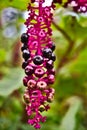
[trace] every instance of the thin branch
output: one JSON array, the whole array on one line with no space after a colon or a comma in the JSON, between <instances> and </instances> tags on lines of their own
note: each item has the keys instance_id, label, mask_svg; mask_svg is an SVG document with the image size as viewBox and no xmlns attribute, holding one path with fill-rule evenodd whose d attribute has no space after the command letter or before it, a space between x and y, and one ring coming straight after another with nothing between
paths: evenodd
<instances>
[{"instance_id":1,"label":"thin branch","mask_svg":"<svg viewBox=\"0 0 87 130\"><path fill-rule=\"evenodd\" d=\"M58 31L60 31L67 40L69 44L67 49L65 53L63 55L58 65L56 72L58 73L59 69L64 66L67 62L68 60L68 56L71 52L73 48L75 43L74 42L66 32L61 28L53 21L53 25L55 26Z\"/></svg>"},{"instance_id":2,"label":"thin branch","mask_svg":"<svg viewBox=\"0 0 87 130\"><path fill-rule=\"evenodd\" d=\"M57 70L57 74L59 70L68 63L76 59L79 55L82 50L83 52L83 48L84 50L87 46L87 39L85 39L80 46L76 48L75 52L71 58L67 58L65 54L64 58L63 56L62 59L59 64ZM70 51L72 48L71 46L71 48ZM67 52L68 52L68 51L67 50Z\"/></svg>"},{"instance_id":3,"label":"thin branch","mask_svg":"<svg viewBox=\"0 0 87 130\"><path fill-rule=\"evenodd\" d=\"M68 58L68 56L71 52L74 46L74 42L73 42L71 43L70 43L66 51L62 57L58 66L58 69L62 67L64 63L65 64L67 62Z\"/></svg>"},{"instance_id":4,"label":"thin branch","mask_svg":"<svg viewBox=\"0 0 87 130\"><path fill-rule=\"evenodd\" d=\"M67 40L70 44L72 41L72 40L68 34L60 27L53 21L52 22L53 24L58 31L60 31Z\"/></svg>"},{"instance_id":5,"label":"thin branch","mask_svg":"<svg viewBox=\"0 0 87 130\"><path fill-rule=\"evenodd\" d=\"M87 39L85 39L81 44L81 45L77 47L75 51L76 51L76 55L77 54L81 51L86 47L87 47Z\"/></svg>"},{"instance_id":6,"label":"thin branch","mask_svg":"<svg viewBox=\"0 0 87 130\"><path fill-rule=\"evenodd\" d=\"M75 44L75 43L66 32L53 21L53 24L58 31L60 31L67 40L69 43L67 50L65 52L60 60L60 61L56 70L57 75L59 71L59 70L68 63L73 60L77 58L79 54L87 45L86 41L87 43L87 39L85 39L81 45L76 49L74 55L70 58L68 58L68 57L72 50Z\"/></svg>"}]
</instances>

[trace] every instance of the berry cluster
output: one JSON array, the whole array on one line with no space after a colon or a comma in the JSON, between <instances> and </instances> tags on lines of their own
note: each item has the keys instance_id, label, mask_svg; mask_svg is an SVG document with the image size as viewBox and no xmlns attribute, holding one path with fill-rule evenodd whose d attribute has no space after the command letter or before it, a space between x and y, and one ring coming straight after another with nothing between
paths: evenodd
<instances>
[{"instance_id":1,"label":"berry cluster","mask_svg":"<svg viewBox=\"0 0 87 130\"><path fill-rule=\"evenodd\" d=\"M82 13L80 12L84 13L87 12L87 0L67 0L67 2L64 2L63 5L65 7L72 7L73 8L75 12L79 12ZM61 4L63 0L53 0L54 3L60 3Z\"/></svg>"},{"instance_id":2,"label":"berry cluster","mask_svg":"<svg viewBox=\"0 0 87 130\"><path fill-rule=\"evenodd\" d=\"M55 45L52 41L51 38L52 34L52 30L50 26L51 26L52 18L53 15L52 12L54 6L49 6L43 7L44 0L31 0L31 4L29 3L28 7L29 15L28 19L26 20L25 24L27 27L27 32L22 34L21 39L21 43L22 41L23 45L21 49L24 60L22 67L25 71L26 76L24 77L23 82L24 86L26 86L26 89L24 95L24 99L26 103L26 110L29 117L28 122L29 124L34 126L36 129L40 128L40 122L45 122L46 118L46 117L41 115L41 112L46 111L50 108L49 103L50 102L52 102L54 96L55 90L49 86L51 85L49 84L53 84L55 79L55 71L53 67L54 62L56 59L56 58L53 52L55 49ZM33 2L37 2L36 6L33 6L32 3L35 3Z\"/></svg>"},{"instance_id":3,"label":"berry cluster","mask_svg":"<svg viewBox=\"0 0 87 130\"><path fill-rule=\"evenodd\" d=\"M64 6L67 7L67 6L71 6L74 10L76 12L83 12L83 13L87 12L87 0L68 0L68 2L66 2Z\"/></svg>"}]
</instances>

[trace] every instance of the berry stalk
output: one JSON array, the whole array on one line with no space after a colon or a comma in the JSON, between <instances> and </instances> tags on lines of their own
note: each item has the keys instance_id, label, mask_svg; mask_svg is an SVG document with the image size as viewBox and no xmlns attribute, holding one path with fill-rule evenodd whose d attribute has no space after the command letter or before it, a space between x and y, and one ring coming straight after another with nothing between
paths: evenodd
<instances>
[{"instance_id":1,"label":"berry stalk","mask_svg":"<svg viewBox=\"0 0 87 130\"><path fill-rule=\"evenodd\" d=\"M51 6L49 6L43 7L44 0L31 0L31 2L28 6L29 16L25 23L27 29L26 33L23 33L21 37L21 41L23 44L22 48L21 49L23 53L22 53L24 60L22 67L25 71L26 76L24 77L23 82L23 83L26 88L24 95L24 99L26 104L26 109L28 117L29 117L28 122L29 124L34 126L37 129L41 127L40 124L40 122L44 122L46 121L46 117L41 114L43 111L47 111L50 108L49 103L53 101L55 90L49 86L54 83L55 79L55 71L53 67L54 62L56 59L56 58L53 52L55 49L55 44L53 43L51 38L52 34L51 24L53 19L53 13L52 13L55 6L54 7L53 2ZM33 3L36 2L36 4Z\"/></svg>"}]
</instances>

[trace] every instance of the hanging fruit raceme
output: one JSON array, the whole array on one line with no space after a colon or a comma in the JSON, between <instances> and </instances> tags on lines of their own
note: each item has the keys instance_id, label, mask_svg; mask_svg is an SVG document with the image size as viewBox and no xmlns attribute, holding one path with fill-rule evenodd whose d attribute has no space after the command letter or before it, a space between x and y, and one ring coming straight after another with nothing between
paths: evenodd
<instances>
[{"instance_id":1,"label":"hanging fruit raceme","mask_svg":"<svg viewBox=\"0 0 87 130\"><path fill-rule=\"evenodd\" d=\"M29 124L34 126L36 129L40 128L40 122L44 122L46 121L46 117L41 115L41 112L46 111L50 108L49 103L53 101L55 90L49 86L54 83L55 79L55 71L53 67L54 66L54 62L56 59L56 58L53 51L55 50L55 44L53 43L51 38L52 34L51 24L53 19L53 13L52 13L55 6L54 7L53 2L51 6L43 6L45 0L31 0L31 2L28 6L29 16L25 23L27 29L26 33L23 33L21 37L22 47L21 49L23 58L24 58L24 63L23 61L22 67L25 71L26 76L24 77L23 82L24 86L26 86L26 89L24 95L24 99L26 104L26 108L27 114L29 117L28 122Z\"/></svg>"}]
</instances>

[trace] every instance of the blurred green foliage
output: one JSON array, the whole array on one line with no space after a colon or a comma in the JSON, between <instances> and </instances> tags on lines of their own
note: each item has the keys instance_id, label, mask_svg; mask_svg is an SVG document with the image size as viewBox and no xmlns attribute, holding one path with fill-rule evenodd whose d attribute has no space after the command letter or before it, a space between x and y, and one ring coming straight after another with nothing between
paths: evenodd
<instances>
[{"instance_id":1,"label":"blurred green foliage","mask_svg":"<svg viewBox=\"0 0 87 130\"><path fill-rule=\"evenodd\" d=\"M57 60L55 64L56 74L56 81L54 85L52 86L55 88L56 92L54 101L51 105L51 109L46 113L43 114L48 116L47 121L47 122L43 124L41 130L87 130L87 15L81 14L76 14L76 13L66 9L60 8L62 7L57 7L54 13L54 21L52 26L53 30L53 41L55 42L56 46L56 51L55 51L57 58ZM35 130L27 124L27 120L25 110L25 106L23 102L22 96L24 91L24 87L22 85L22 79L24 75L24 73L22 69L21 68L21 64L22 62L20 49L21 45L20 43L19 36L18 36L14 39L15 38L8 39L3 36L3 28L1 23L0 26L0 130ZM5 8L11 6L16 8L21 11L25 10L28 0L0 0L0 11ZM18 22L18 26L22 24L21 17L18 18L20 19L15 22Z\"/></svg>"},{"instance_id":2,"label":"blurred green foliage","mask_svg":"<svg viewBox=\"0 0 87 130\"><path fill-rule=\"evenodd\" d=\"M6 7L11 7L9 6L13 7L24 10L26 8L27 4L29 1L29 0L24 1L26 0L17 0L19 1L15 0L3 0L5 1L1 0L0 1L0 8L2 9Z\"/></svg>"}]
</instances>

